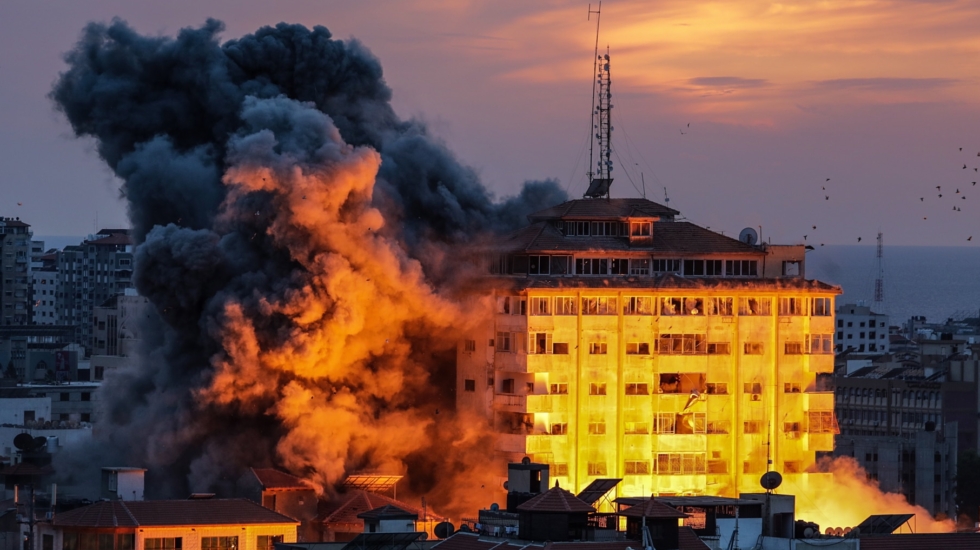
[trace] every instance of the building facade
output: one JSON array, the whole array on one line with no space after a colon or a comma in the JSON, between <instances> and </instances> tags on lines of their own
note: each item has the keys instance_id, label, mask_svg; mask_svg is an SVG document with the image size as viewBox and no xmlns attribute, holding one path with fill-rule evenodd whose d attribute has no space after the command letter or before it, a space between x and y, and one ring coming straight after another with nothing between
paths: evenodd
<instances>
[{"instance_id":1,"label":"building facade","mask_svg":"<svg viewBox=\"0 0 980 550\"><path fill-rule=\"evenodd\" d=\"M839 288L804 279L804 248L746 244L684 221L674 221L676 211L643 199L574 200L529 216L532 225L502 241L485 255L495 311L460 343L457 356L457 406L484 416L498 433L497 452L516 462L522 455L551 466L551 477L576 492L597 478L620 477L619 496L702 494L731 495L757 491L769 457L786 479L804 488L810 474L804 472L819 452L832 452L836 424L831 383L833 370L834 300Z\"/></svg>"},{"instance_id":2,"label":"building facade","mask_svg":"<svg viewBox=\"0 0 980 550\"><path fill-rule=\"evenodd\" d=\"M889 319L887 315L873 312L869 306L854 304L844 304L837 309L837 321L836 348L837 352L849 351L853 353L888 353L890 349L889 328Z\"/></svg>"},{"instance_id":3,"label":"building facade","mask_svg":"<svg viewBox=\"0 0 980 550\"><path fill-rule=\"evenodd\" d=\"M30 320L30 276L29 271L32 233L29 225L16 218L0 218L0 325L27 325Z\"/></svg>"}]
</instances>

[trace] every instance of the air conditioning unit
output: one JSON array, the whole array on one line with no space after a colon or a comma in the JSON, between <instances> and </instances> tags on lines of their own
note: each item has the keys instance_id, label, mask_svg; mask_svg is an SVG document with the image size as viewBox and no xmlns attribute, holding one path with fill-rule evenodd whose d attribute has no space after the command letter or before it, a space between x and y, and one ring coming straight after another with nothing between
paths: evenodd
<instances>
[{"instance_id":1,"label":"air conditioning unit","mask_svg":"<svg viewBox=\"0 0 980 550\"><path fill-rule=\"evenodd\" d=\"M751 401L760 401L761 399L761 395L759 394L752 394L751 397Z\"/></svg>"}]
</instances>

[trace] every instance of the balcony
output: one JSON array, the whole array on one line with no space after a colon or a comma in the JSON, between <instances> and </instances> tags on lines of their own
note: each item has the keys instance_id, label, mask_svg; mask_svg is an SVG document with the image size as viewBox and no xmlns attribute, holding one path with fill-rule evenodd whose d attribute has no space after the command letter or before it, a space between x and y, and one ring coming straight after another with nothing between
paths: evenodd
<instances>
[{"instance_id":1,"label":"balcony","mask_svg":"<svg viewBox=\"0 0 980 550\"><path fill-rule=\"evenodd\" d=\"M527 395L527 412L531 413L542 412L559 412L567 410L568 394L542 394L538 395Z\"/></svg>"},{"instance_id":2,"label":"balcony","mask_svg":"<svg viewBox=\"0 0 980 550\"><path fill-rule=\"evenodd\" d=\"M504 394L499 394L494 396L493 405L493 410L512 412L525 412L527 405L527 396Z\"/></svg>"}]
</instances>

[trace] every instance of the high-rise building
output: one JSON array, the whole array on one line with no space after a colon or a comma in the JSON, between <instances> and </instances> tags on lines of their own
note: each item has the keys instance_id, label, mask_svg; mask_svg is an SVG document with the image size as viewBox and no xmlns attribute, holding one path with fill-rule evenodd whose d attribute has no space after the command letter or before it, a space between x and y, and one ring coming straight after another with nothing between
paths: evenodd
<instances>
[{"instance_id":1,"label":"high-rise building","mask_svg":"<svg viewBox=\"0 0 980 550\"><path fill-rule=\"evenodd\" d=\"M18 218L0 218L0 322L5 325L27 325L30 320L29 299L30 281L29 269L32 233L29 225Z\"/></svg>"},{"instance_id":2,"label":"high-rise building","mask_svg":"<svg viewBox=\"0 0 980 550\"><path fill-rule=\"evenodd\" d=\"M678 211L644 199L578 199L529 215L531 225L497 242L483 253L495 308L477 328L465 334L457 352L457 407L482 415L498 433L496 452L514 461L524 456L551 466L551 477L576 492L598 478L623 478L618 496L684 494L735 495L759 490L759 477L770 468L783 474L785 486L805 490L810 475L805 472L819 453L832 451L837 424L834 414L833 374L834 300L840 288L804 278L805 247L756 244L756 232L747 229L738 240L677 219Z\"/></svg>"},{"instance_id":3,"label":"high-rise building","mask_svg":"<svg viewBox=\"0 0 980 550\"><path fill-rule=\"evenodd\" d=\"M65 247L58 255L57 266L58 284L56 300L58 324L77 326L76 342L85 347L89 355L95 346L93 335L93 310L111 297L122 293L132 286L132 268L133 264L132 243L127 229L104 229L79 245Z\"/></svg>"},{"instance_id":4,"label":"high-rise building","mask_svg":"<svg viewBox=\"0 0 980 550\"><path fill-rule=\"evenodd\" d=\"M873 354L888 353L890 349L889 328L889 319L887 315L874 312L869 306L861 304L847 304L839 306L836 313L837 327L837 339L836 352L848 351L854 354Z\"/></svg>"}]
</instances>

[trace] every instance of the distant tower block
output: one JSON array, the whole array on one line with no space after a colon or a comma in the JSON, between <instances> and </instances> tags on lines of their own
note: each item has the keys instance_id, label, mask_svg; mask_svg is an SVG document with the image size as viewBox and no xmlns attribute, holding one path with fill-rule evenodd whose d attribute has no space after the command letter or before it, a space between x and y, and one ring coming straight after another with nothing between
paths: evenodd
<instances>
[{"instance_id":1,"label":"distant tower block","mask_svg":"<svg viewBox=\"0 0 980 550\"><path fill-rule=\"evenodd\" d=\"M877 237L876 273L874 296L874 310L878 313L882 313L884 304L883 293L883 236L882 232L878 232Z\"/></svg>"}]
</instances>

